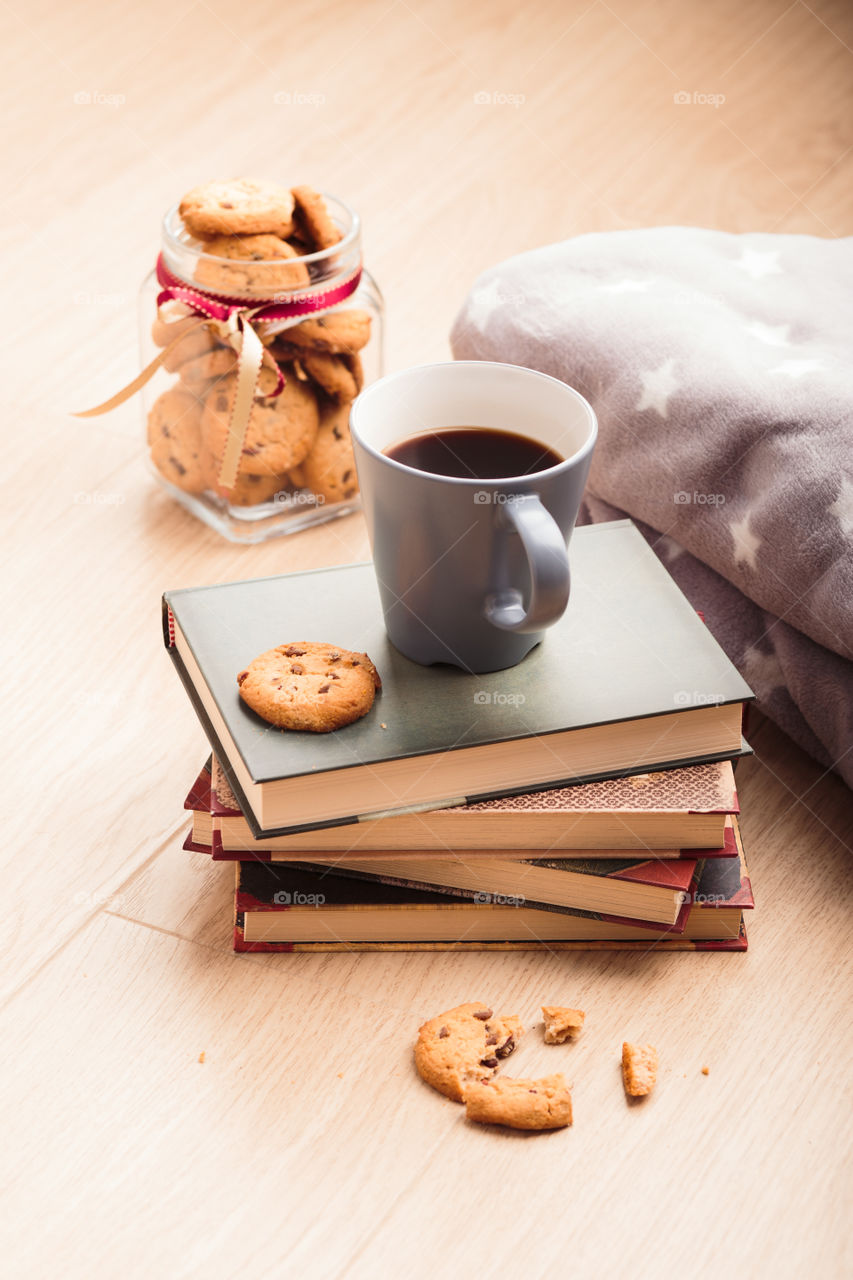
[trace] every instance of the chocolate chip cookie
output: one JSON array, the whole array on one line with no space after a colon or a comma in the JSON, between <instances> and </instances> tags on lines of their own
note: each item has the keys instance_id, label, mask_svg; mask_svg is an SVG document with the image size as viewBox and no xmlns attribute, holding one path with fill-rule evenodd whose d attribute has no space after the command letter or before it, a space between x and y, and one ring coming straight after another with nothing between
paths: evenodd
<instances>
[{"instance_id":1,"label":"chocolate chip cookie","mask_svg":"<svg viewBox=\"0 0 853 1280\"><path fill-rule=\"evenodd\" d=\"M294 375L292 369L283 369L287 381L279 395L271 396L277 382L274 373L265 367L260 370L259 389L269 397L264 400L256 400L251 411L239 468L241 474L282 475L304 459L314 443L318 434L319 414L316 399L311 389ZM210 391L205 400L201 423L202 436L209 451L218 459L222 458L227 438L237 381L236 375L228 375Z\"/></svg>"},{"instance_id":2,"label":"chocolate chip cookie","mask_svg":"<svg viewBox=\"0 0 853 1280\"><path fill-rule=\"evenodd\" d=\"M240 507L253 506L271 500L277 493L289 488L287 476L272 475L240 474L237 479L230 493L226 495L220 488L215 477L209 485L214 491L227 498L230 505Z\"/></svg>"},{"instance_id":3,"label":"chocolate chip cookie","mask_svg":"<svg viewBox=\"0 0 853 1280\"><path fill-rule=\"evenodd\" d=\"M203 184L186 193L179 205L179 213L185 225L192 235L204 240L220 236L270 233L285 238L293 232L294 197L289 189L261 180L239 178L226 181L214 181Z\"/></svg>"},{"instance_id":4,"label":"chocolate chip cookie","mask_svg":"<svg viewBox=\"0 0 853 1280\"><path fill-rule=\"evenodd\" d=\"M332 247L342 239L342 233L330 216L323 196L308 185L301 185L291 189L295 204L295 224L302 237L312 245L314 250L321 250Z\"/></svg>"},{"instance_id":5,"label":"chocolate chip cookie","mask_svg":"<svg viewBox=\"0 0 853 1280\"><path fill-rule=\"evenodd\" d=\"M370 338L371 318L368 312L357 308L337 310L309 319L289 328L282 333L283 340L301 347L332 354L349 354L361 350Z\"/></svg>"},{"instance_id":6,"label":"chocolate chip cookie","mask_svg":"<svg viewBox=\"0 0 853 1280\"><path fill-rule=\"evenodd\" d=\"M212 461L203 442L200 426L202 409L196 397L180 387L173 387L163 393L154 403L149 414L147 432L151 458L160 473L171 483L185 492L200 494L208 484Z\"/></svg>"},{"instance_id":7,"label":"chocolate chip cookie","mask_svg":"<svg viewBox=\"0 0 853 1280\"><path fill-rule=\"evenodd\" d=\"M208 384L236 371L239 357L231 346L218 346L180 365L178 370L181 380L189 390L206 395L209 388Z\"/></svg>"},{"instance_id":8,"label":"chocolate chip cookie","mask_svg":"<svg viewBox=\"0 0 853 1280\"><path fill-rule=\"evenodd\" d=\"M495 1014L486 1003L469 1003L458 1006L428 1021L420 1027L414 1053L416 1068L425 1081L447 1097L462 1103L467 1084L490 1079L503 1059L511 1054L524 1030L517 1017Z\"/></svg>"},{"instance_id":9,"label":"chocolate chip cookie","mask_svg":"<svg viewBox=\"0 0 853 1280\"><path fill-rule=\"evenodd\" d=\"M325 404L320 411L318 431L312 448L302 462L300 469L302 482L326 503L346 501L354 497L358 491L358 480L348 421L350 402L344 402L339 405Z\"/></svg>"},{"instance_id":10,"label":"chocolate chip cookie","mask_svg":"<svg viewBox=\"0 0 853 1280\"><path fill-rule=\"evenodd\" d=\"M363 384L363 372L360 358L357 353L340 355L332 355L320 352L304 350L299 357L300 363L310 377L327 395L336 400L351 401L357 396ZM300 351L297 346L291 350Z\"/></svg>"},{"instance_id":11,"label":"chocolate chip cookie","mask_svg":"<svg viewBox=\"0 0 853 1280\"><path fill-rule=\"evenodd\" d=\"M151 333L153 340L158 347L166 347L177 337L185 335L183 341L164 359L163 366L168 372L175 372L184 364L221 347L214 334L210 322L199 323L202 318L194 315L167 322L158 316L153 323Z\"/></svg>"},{"instance_id":12,"label":"chocolate chip cookie","mask_svg":"<svg viewBox=\"0 0 853 1280\"><path fill-rule=\"evenodd\" d=\"M521 1130L546 1130L566 1127L572 1124L572 1106L571 1093L563 1075L557 1073L540 1079L515 1079L504 1077L489 1081L473 1081L466 1086L464 1096L467 1118L480 1123L497 1124Z\"/></svg>"},{"instance_id":13,"label":"chocolate chip cookie","mask_svg":"<svg viewBox=\"0 0 853 1280\"><path fill-rule=\"evenodd\" d=\"M204 249L206 255L225 260L221 264L205 256L200 259L195 271L195 280L205 288L227 294L254 291L258 292L300 288L310 283L310 276L307 266L300 260L297 252L287 241L276 235L265 233L240 236L220 236L206 242Z\"/></svg>"},{"instance_id":14,"label":"chocolate chip cookie","mask_svg":"<svg viewBox=\"0 0 853 1280\"><path fill-rule=\"evenodd\" d=\"M351 723L367 714L372 706L381 681L375 666L366 654L349 651L330 644L303 641L280 645L256 657L237 677L240 698L264 720L283 729L313 732L329 732Z\"/></svg>"}]
</instances>

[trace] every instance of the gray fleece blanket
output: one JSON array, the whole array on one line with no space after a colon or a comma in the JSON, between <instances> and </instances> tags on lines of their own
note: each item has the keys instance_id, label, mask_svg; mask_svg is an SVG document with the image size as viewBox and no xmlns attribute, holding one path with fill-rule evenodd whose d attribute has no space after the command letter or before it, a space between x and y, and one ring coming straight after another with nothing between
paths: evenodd
<instances>
[{"instance_id":1,"label":"gray fleece blanket","mask_svg":"<svg viewBox=\"0 0 853 1280\"><path fill-rule=\"evenodd\" d=\"M503 360L542 370L575 386L592 402L599 419L600 431L581 520L632 517L757 694L758 705L824 766L836 770L853 787L853 377L850 356L853 339L853 239L730 233L679 227L591 234L524 254L485 272L475 283L454 325L451 340L455 358Z\"/></svg>"}]
</instances>

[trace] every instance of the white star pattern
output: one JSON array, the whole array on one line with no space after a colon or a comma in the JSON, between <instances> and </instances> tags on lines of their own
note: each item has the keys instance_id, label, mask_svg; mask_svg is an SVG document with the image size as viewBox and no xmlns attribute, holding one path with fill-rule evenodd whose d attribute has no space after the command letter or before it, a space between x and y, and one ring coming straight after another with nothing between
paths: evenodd
<instances>
[{"instance_id":1,"label":"white star pattern","mask_svg":"<svg viewBox=\"0 0 853 1280\"><path fill-rule=\"evenodd\" d=\"M828 507L828 513L834 516L838 521L845 536L853 536L853 483L845 476L842 480L841 488L835 502Z\"/></svg>"},{"instance_id":2,"label":"white star pattern","mask_svg":"<svg viewBox=\"0 0 853 1280\"><path fill-rule=\"evenodd\" d=\"M645 292L648 290L650 282L627 278L614 284L603 285L600 291L616 294L636 293Z\"/></svg>"},{"instance_id":3,"label":"white star pattern","mask_svg":"<svg viewBox=\"0 0 853 1280\"><path fill-rule=\"evenodd\" d=\"M759 279L768 275L782 273L778 261L778 251L761 251L750 248L744 248L740 259L736 261L734 265L744 271L754 279Z\"/></svg>"},{"instance_id":4,"label":"white star pattern","mask_svg":"<svg viewBox=\"0 0 853 1280\"><path fill-rule=\"evenodd\" d=\"M788 338L789 325L785 324L776 326L769 325L759 321L755 321L745 326L747 333L770 346L779 347L790 345Z\"/></svg>"},{"instance_id":5,"label":"white star pattern","mask_svg":"<svg viewBox=\"0 0 853 1280\"><path fill-rule=\"evenodd\" d=\"M731 521L729 528L734 544L734 555L735 563L739 565L743 564L753 571L757 569L756 560L756 553L763 540L749 528L750 516L748 512L740 521Z\"/></svg>"},{"instance_id":6,"label":"white star pattern","mask_svg":"<svg viewBox=\"0 0 853 1280\"><path fill-rule=\"evenodd\" d=\"M798 378L808 373L825 370L825 366L821 360L812 358L803 358L784 361L768 372L784 374L792 378Z\"/></svg>"},{"instance_id":7,"label":"white star pattern","mask_svg":"<svg viewBox=\"0 0 853 1280\"><path fill-rule=\"evenodd\" d=\"M481 331L497 306L501 304L500 287L497 279L492 279L489 283L476 290L470 297L467 309L466 320L476 328Z\"/></svg>"},{"instance_id":8,"label":"white star pattern","mask_svg":"<svg viewBox=\"0 0 853 1280\"><path fill-rule=\"evenodd\" d=\"M641 375L642 387L642 394L634 409L639 412L651 409L658 413L665 420L668 415L668 400L679 385L678 379L673 376L674 358L670 358L656 369Z\"/></svg>"},{"instance_id":9,"label":"white star pattern","mask_svg":"<svg viewBox=\"0 0 853 1280\"><path fill-rule=\"evenodd\" d=\"M760 696L767 697L775 688L788 686L778 658L774 651L766 653L751 645L744 654L744 677Z\"/></svg>"}]
</instances>

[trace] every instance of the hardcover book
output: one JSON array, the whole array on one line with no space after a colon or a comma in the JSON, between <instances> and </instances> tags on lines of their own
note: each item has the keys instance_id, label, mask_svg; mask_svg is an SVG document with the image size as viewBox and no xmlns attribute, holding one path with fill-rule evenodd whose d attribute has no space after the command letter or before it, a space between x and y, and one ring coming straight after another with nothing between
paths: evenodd
<instances>
[{"instance_id":1,"label":"hardcover book","mask_svg":"<svg viewBox=\"0 0 853 1280\"><path fill-rule=\"evenodd\" d=\"M573 588L568 611L520 665L481 677L447 666L422 667L397 653L386 637L372 565L365 564L165 593L163 604L164 639L179 674L256 838L419 806L432 808L628 773L731 758L741 752L742 705L753 694L630 521L579 527L572 540ZM240 700L235 676L257 655L280 644L301 639L325 640L371 655L384 684L369 715L331 734L284 733L263 721Z\"/></svg>"},{"instance_id":2,"label":"hardcover book","mask_svg":"<svg viewBox=\"0 0 853 1280\"><path fill-rule=\"evenodd\" d=\"M225 860L251 856L273 861L304 860L312 853L352 853L365 856L384 850L398 857L425 851L467 851L474 857L500 850L558 850L566 856L595 857L623 856L638 849L654 850L656 858L725 856L727 818L739 811L732 764L727 761L532 792L438 810L428 810L319 828L292 835L255 839L216 757L200 773L184 806L193 812L193 828L188 846Z\"/></svg>"},{"instance_id":3,"label":"hardcover book","mask_svg":"<svg viewBox=\"0 0 853 1280\"><path fill-rule=\"evenodd\" d=\"M347 875L392 885L446 892L457 898L475 901L506 901L543 910L584 909L672 927L677 932L682 932L687 916L686 904L695 886L702 863L694 859L657 860L653 857L609 859L528 858L525 851L514 858L487 856L475 860L448 852L444 857L396 859L383 854L357 858L350 855L289 864L322 874Z\"/></svg>"},{"instance_id":4,"label":"hardcover book","mask_svg":"<svg viewBox=\"0 0 853 1280\"><path fill-rule=\"evenodd\" d=\"M738 858L706 861L691 899L683 933L582 910L555 912L501 902L459 901L440 893L331 875L318 875L302 868L250 861L236 863L235 925L234 946L237 951L277 951L371 949L568 949L581 946L620 947L627 944L643 952L686 944L689 949L740 950L747 948L743 912L753 907L753 895L737 828Z\"/></svg>"}]
</instances>

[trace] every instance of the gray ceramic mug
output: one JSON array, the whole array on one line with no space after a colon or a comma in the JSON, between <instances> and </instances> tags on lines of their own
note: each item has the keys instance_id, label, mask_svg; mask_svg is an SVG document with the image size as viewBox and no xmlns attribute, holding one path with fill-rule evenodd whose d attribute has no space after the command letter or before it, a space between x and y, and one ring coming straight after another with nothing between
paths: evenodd
<instances>
[{"instance_id":1,"label":"gray ceramic mug","mask_svg":"<svg viewBox=\"0 0 853 1280\"><path fill-rule=\"evenodd\" d=\"M372 383L354 402L351 413L352 439L386 629L392 643L405 655L420 664L449 663L476 674L501 669L520 662L566 610L570 584L567 546L575 523L597 433L596 415L580 393L552 377L523 367L493 362L463 361L410 368ZM388 457L384 451L413 434L461 426L479 426L528 436L554 450L564 461L545 470L510 478L456 478L422 471Z\"/></svg>"}]
</instances>

